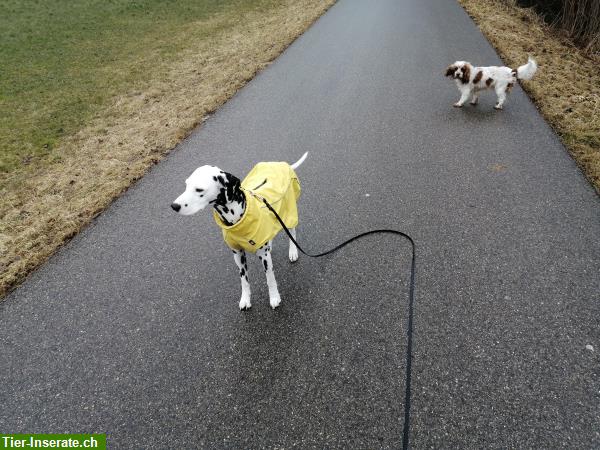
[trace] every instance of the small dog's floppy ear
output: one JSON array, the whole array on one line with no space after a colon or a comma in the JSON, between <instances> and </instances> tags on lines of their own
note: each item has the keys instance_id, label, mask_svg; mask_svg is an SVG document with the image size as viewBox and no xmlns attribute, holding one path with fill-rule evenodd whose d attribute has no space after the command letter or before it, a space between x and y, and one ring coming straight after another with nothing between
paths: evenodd
<instances>
[{"instance_id":1,"label":"small dog's floppy ear","mask_svg":"<svg viewBox=\"0 0 600 450\"><path fill-rule=\"evenodd\" d=\"M451 76L453 76L457 68L453 63L452 65L448 66L446 70L445 75L446 77Z\"/></svg>"},{"instance_id":2,"label":"small dog's floppy ear","mask_svg":"<svg viewBox=\"0 0 600 450\"><path fill-rule=\"evenodd\" d=\"M463 76L462 74L461 80L463 84L467 84L468 83L470 79L471 67L469 63L466 63L463 67Z\"/></svg>"}]
</instances>

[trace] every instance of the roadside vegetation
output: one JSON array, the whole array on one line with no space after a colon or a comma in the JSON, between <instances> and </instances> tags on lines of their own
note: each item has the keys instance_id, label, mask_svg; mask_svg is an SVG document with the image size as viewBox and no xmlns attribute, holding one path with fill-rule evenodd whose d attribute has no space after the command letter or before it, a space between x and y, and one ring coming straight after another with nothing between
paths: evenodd
<instances>
[{"instance_id":1,"label":"roadside vegetation","mask_svg":"<svg viewBox=\"0 0 600 450\"><path fill-rule=\"evenodd\" d=\"M600 0L518 0L518 5L525 7L533 7L535 12L542 17L545 22L554 26L564 32L577 44L590 54L596 54L600 53Z\"/></svg>"},{"instance_id":2,"label":"roadside vegetation","mask_svg":"<svg viewBox=\"0 0 600 450\"><path fill-rule=\"evenodd\" d=\"M223 103L282 51L332 4L334 0L110 0L6 0L0 3L0 178L0 297L14 286L78 231L171 149L211 112Z\"/></svg>"},{"instance_id":3,"label":"roadside vegetation","mask_svg":"<svg viewBox=\"0 0 600 450\"><path fill-rule=\"evenodd\" d=\"M557 132L585 175L600 194L600 55L596 50L594 38L587 39L577 38L577 43L570 34L559 26L550 25L532 8L521 8L512 0L459 0L507 64L514 67L519 65L531 54L537 61L540 67L533 81L523 82L523 86L544 116ZM590 4L594 2L598 6L600 2L596 0L586 0ZM572 0L565 0L565 4L573 4Z\"/></svg>"},{"instance_id":4,"label":"roadside vegetation","mask_svg":"<svg viewBox=\"0 0 600 450\"><path fill-rule=\"evenodd\" d=\"M203 21L220 13L227 15L241 15L254 9L273 7L274 2L267 0L238 1L232 0L195 2L187 0L164 1L158 0L131 1L127 0L61 0L49 2L30 0L4 0L0 5L0 58L2 62L0 84L2 102L0 128L2 147L0 158L0 171L9 172L40 158L48 157L50 161L62 158L56 147L62 137L73 133L87 123L94 113L107 104L113 96L148 79L146 72L156 70L155 65L168 63L191 42L212 35L220 24L193 26L198 21ZM186 33L180 33L179 27L186 27Z\"/></svg>"}]
</instances>

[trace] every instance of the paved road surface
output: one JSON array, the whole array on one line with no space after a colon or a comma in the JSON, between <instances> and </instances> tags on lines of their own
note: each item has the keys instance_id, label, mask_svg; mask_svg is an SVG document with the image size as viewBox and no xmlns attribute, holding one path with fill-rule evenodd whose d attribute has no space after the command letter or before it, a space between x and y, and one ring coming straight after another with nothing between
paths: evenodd
<instances>
[{"instance_id":1,"label":"paved road surface","mask_svg":"<svg viewBox=\"0 0 600 450\"><path fill-rule=\"evenodd\" d=\"M447 0L341 0L271 65L12 295L0 305L0 430L14 432L107 432L111 448L395 448L401 446L404 404L407 303L410 252L407 243L388 236L368 238L331 257L288 264L283 237L275 243L276 274L284 300L281 309L270 311L264 277L257 263L252 265L253 310L240 314L237 270L209 214L185 218L174 214L167 206L182 191L184 178L198 165L212 163L241 176L260 160L296 160L306 149L312 153L299 171L303 186L299 238L315 252L372 227L396 227L413 235L418 246L410 436L413 448L600 447L600 202L558 140L520 89L511 94L503 113L492 110L494 95L484 95L478 108L452 109L459 92L442 74L447 63L460 58L487 65L501 61L458 4Z\"/></svg>"}]
</instances>

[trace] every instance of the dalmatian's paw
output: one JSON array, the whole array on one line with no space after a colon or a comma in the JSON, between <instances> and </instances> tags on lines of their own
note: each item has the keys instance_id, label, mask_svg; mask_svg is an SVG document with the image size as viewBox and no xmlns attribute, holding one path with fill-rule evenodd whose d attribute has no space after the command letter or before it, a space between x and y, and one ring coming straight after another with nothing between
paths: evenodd
<instances>
[{"instance_id":1,"label":"dalmatian's paw","mask_svg":"<svg viewBox=\"0 0 600 450\"><path fill-rule=\"evenodd\" d=\"M289 259L292 263L293 262L297 261L299 256L297 248L290 248L289 251Z\"/></svg>"},{"instance_id":2,"label":"dalmatian's paw","mask_svg":"<svg viewBox=\"0 0 600 450\"><path fill-rule=\"evenodd\" d=\"M244 311L245 310L249 310L251 307L250 297L248 296L242 296L241 301L240 299L239 306L240 310Z\"/></svg>"},{"instance_id":3,"label":"dalmatian's paw","mask_svg":"<svg viewBox=\"0 0 600 450\"><path fill-rule=\"evenodd\" d=\"M279 295L275 296L270 297L270 305L272 309L273 309L277 308L280 304L281 303L281 299Z\"/></svg>"}]
</instances>

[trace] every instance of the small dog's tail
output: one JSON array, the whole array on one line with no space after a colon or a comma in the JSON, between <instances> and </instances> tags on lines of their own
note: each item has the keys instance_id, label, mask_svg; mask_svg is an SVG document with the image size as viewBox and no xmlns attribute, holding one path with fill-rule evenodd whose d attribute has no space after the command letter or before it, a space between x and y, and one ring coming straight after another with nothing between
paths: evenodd
<instances>
[{"instance_id":1,"label":"small dog's tail","mask_svg":"<svg viewBox=\"0 0 600 450\"><path fill-rule=\"evenodd\" d=\"M516 69L516 78L523 80L528 80L532 79L537 70L538 66L534 59L533 60L530 56L527 64L521 66Z\"/></svg>"},{"instance_id":2,"label":"small dog's tail","mask_svg":"<svg viewBox=\"0 0 600 450\"><path fill-rule=\"evenodd\" d=\"M292 169L296 169L297 168L304 162L308 155L308 152L305 152L301 158L298 161L291 165Z\"/></svg>"}]
</instances>

